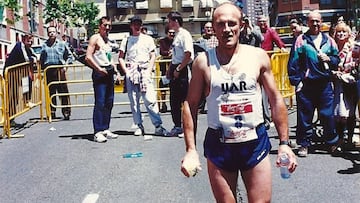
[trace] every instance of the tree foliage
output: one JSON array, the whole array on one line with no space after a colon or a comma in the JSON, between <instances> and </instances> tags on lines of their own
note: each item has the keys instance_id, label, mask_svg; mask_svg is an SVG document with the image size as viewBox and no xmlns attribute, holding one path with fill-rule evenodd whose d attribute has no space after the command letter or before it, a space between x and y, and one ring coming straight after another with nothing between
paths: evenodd
<instances>
[{"instance_id":1,"label":"tree foliage","mask_svg":"<svg viewBox=\"0 0 360 203\"><path fill-rule=\"evenodd\" d=\"M12 12L12 17L11 15L9 19L8 17L5 19L8 24L16 24L14 23L21 19L19 12L22 7L19 5L17 0L0 0L0 6L1 6L8 9Z\"/></svg>"},{"instance_id":2,"label":"tree foliage","mask_svg":"<svg viewBox=\"0 0 360 203\"><path fill-rule=\"evenodd\" d=\"M61 23L68 27L76 27L85 26L88 31L88 36L94 33L94 30L97 25L96 18L100 11L98 7L92 2L88 3L82 0L77 0L73 1L69 0L48 0L44 10L44 15L45 23L48 23L52 21L56 20Z\"/></svg>"}]
</instances>

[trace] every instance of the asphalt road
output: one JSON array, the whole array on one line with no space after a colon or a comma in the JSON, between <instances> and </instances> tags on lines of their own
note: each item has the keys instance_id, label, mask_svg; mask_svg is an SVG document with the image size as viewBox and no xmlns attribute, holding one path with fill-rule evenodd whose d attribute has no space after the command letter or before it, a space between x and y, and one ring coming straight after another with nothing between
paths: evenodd
<instances>
[{"instance_id":1,"label":"asphalt road","mask_svg":"<svg viewBox=\"0 0 360 203\"><path fill-rule=\"evenodd\" d=\"M120 202L129 203L138 202L161 203L202 203L215 202L211 190L207 175L206 161L202 155L203 151L202 143L206 127L206 115L200 115L197 141L203 169L198 175L192 178L186 178L180 171L180 162L185 151L184 140L176 137L170 138L154 136L152 140L144 141L144 137L133 136L131 131L132 119L128 106L115 106L112 112L111 130L121 135L115 140L109 140L105 143L96 143L92 141L92 107L73 109L70 121L56 120L51 123L38 121L39 111L38 106L15 120L19 122L27 122L24 128L11 130L13 134L25 134L24 138L0 139L0 186L1 190L0 203L30 202L39 203L85 202L89 203L96 202ZM306 158L298 158L299 166L296 172L287 180L281 179L279 169L275 167L275 160L278 141L273 127L268 131L273 145L270 157L274 166L272 170L273 188L272 202L279 203L304 203L335 202L358 203L360 198L360 160L359 151L348 152L341 157L332 157L320 146ZM296 109L289 110L290 136L294 138L294 128L296 121ZM245 188L239 180L238 193L239 202L247 202ZM162 117L165 127L171 130L172 124L170 113L163 113ZM152 134L154 130L149 118L144 113L145 127L147 134ZM144 157L136 158L123 158L122 154L131 152L142 152ZM127 95L121 94L116 96L116 101L127 101Z\"/></svg>"}]
</instances>

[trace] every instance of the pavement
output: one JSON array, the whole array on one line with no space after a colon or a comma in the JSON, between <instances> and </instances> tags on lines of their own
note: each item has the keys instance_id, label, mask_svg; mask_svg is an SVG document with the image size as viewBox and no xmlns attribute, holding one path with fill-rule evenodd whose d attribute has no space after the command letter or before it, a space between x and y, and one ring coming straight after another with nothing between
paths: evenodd
<instances>
[{"instance_id":1,"label":"pavement","mask_svg":"<svg viewBox=\"0 0 360 203\"><path fill-rule=\"evenodd\" d=\"M153 138L145 140L143 136L133 136L132 122L129 105L116 105L113 109L110 130L120 135L118 139L109 140L105 143L96 143L92 141L93 132L92 123L92 107L78 108L73 108L70 120L55 119L52 123L39 120L39 106L14 120L19 123L25 123L25 127L18 129L11 129L13 134L24 134L23 138L0 139L0 187L2 191L0 198L0 202L8 203L17 202L81 202L85 203L106 202L139 202L160 203L164 202L187 203L200 203L215 202L207 175L206 161L202 154L203 152L202 144L206 128L206 114L199 115L197 142L203 170L193 178L186 178L181 174L180 169L181 160L185 152L184 139L175 137L160 137L154 135L154 128L148 116L144 112L144 125L146 134ZM278 141L275 127L268 131L273 147L269 156L273 164L272 171L273 188L272 202L278 203L297 202L302 203L336 202L357 203L360 198L360 161L359 150L348 151L339 157L331 157L322 145L318 144L314 146L314 151L305 158L298 158L299 166L290 179L281 179L279 168L274 167L278 145ZM290 136L294 140L296 121L296 106L288 111ZM237 192L239 202L247 202L245 187L240 179ZM173 127L170 112L161 114L164 127L169 130ZM141 152L143 156L136 158L123 158L123 154ZM117 94L114 101L127 101L127 94ZM61 115L60 110L56 114Z\"/></svg>"}]
</instances>

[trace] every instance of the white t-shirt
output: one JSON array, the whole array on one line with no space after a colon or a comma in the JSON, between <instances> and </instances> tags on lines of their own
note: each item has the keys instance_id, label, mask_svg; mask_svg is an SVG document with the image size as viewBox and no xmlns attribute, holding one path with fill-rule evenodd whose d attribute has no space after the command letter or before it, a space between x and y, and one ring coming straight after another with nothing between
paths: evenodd
<instances>
[{"instance_id":1,"label":"white t-shirt","mask_svg":"<svg viewBox=\"0 0 360 203\"><path fill-rule=\"evenodd\" d=\"M184 58L185 52L189 51L191 54L191 60L195 59L194 58L194 55L193 42L191 34L186 30L182 28L179 28L179 32L176 35L173 41L172 47L172 63L175 64L180 64Z\"/></svg>"},{"instance_id":2,"label":"white t-shirt","mask_svg":"<svg viewBox=\"0 0 360 203\"><path fill-rule=\"evenodd\" d=\"M126 39L121 42L120 49L124 52L126 51L125 61L127 62L134 63L145 63L149 61L150 57L150 52L155 51L156 47L153 38L150 36L142 34L138 35L140 36L130 36ZM127 47L125 48L126 44L127 42Z\"/></svg>"},{"instance_id":3,"label":"white t-shirt","mask_svg":"<svg viewBox=\"0 0 360 203\"><path fill-rule=\"evenodd\" d=\"M317 50L321 50L320 49L322 38L322 34L320 33L317 35L310 35L311 39L312 39L315 46Z\"/></svg>"}]
</instances>

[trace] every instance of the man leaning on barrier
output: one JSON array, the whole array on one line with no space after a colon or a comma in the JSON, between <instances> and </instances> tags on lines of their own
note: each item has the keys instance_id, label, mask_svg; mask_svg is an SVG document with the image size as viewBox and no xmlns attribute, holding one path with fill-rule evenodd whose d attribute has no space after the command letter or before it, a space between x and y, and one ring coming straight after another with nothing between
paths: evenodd
<instances>
[{"instance_id":1,"label":"man leaning on barrier","mask_svg":"<svg viewBox=\"0 0 360 203\"><path fill-rule=\"evenodd\" d=\"M47 29L48 39L42 46L41 52L40 56L41 66L43 70L47 67L53 65L61 65L70 64L73 62L74 58L71 52L65 43L61 40L57 39L57 28L53 26L49 26ZM51 68L46 71L47 85L54 81L66 81L65 68L58 69L56 68ZM53 84L49 86L50 97L57 92L61 94L65 94L69 93L67 83L61 83L59 84ZM65 121L70 119L71 111L70 107L62 107L62 113ZM60 96L61 105L65 106L70 104L70 100L69 96ZM51 105L51 117L56 119L56 108ZM52 104L57 105L56 97L52 97Z\"/></svg>"},{"instance_id":2,"label":"man leaning on barrier","mask_svg":"<svg viewBox=\"0 0 360 203\"><path fill-rule=\"evenodd\" d=\"M175 30L169 29L166 25L165 30L166 37L164 37L159 40L160 50L161 59L171 59L172 55L172 45L175 34ZM159 87L161 88L165 88L169 87L169 81L166 77L168 62L160 62L160 68L161 78L159 82ZM164 113L167 112L167 106L165 101L166 97L166 90L161 90L161 97L162 103L161 107L160 112Z\"/></svg>"},{"instance_id":3,"label":"man leaning on barrier","mask_svg":"<svg viewBox=\"0 0 360 203\"><path fill-rule=\"evenodd\" d=\"M6 68L12 66L26 62L30 62L31 68L35 64L37 59L35 54L31 47L33 43L33 36L30 34L24 34L21 41L17 42L14 47L11 51L6 59L3 72L5 75L5 72ZM30 100L32 87L32 82L34 78L33 69L31 69L28 74L29 74L29 93L28 91L26 95L25 93L25 99L27 103ZM9 91L9 99L15 103L16 106L18 103L18 88L16 87L9 87L13 89L13 91ZM17 124L13 118L10 122L11 127L15 127L18 128L23 126L23 124ZM15 83L10 83L13 84Z\"/></svg>"}]
</instances>

